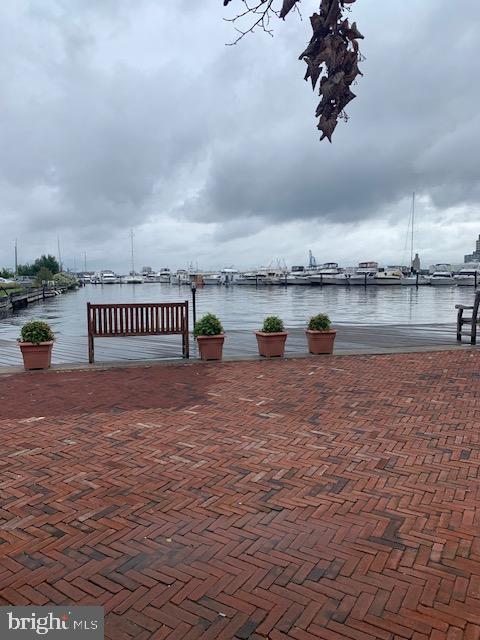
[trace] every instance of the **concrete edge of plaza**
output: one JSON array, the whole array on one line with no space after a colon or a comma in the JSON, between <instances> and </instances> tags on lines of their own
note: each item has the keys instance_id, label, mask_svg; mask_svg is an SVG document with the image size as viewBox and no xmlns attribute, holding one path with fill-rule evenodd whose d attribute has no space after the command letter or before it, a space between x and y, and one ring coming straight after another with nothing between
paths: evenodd
<instances>
[{"instance_id":1,"label":"concrete edge of plaza","mask_svg":"<svg viewBox=\"0 0 480 640\"><path fill-rule=\"evenodd\" d=\"M0 376L23 373L33 375L54 372L62 372L84 370L88 371L133 368L150 368L160 366L189 366L193 365L220 366L225 363L270 361L270 362L301 359L312 360L318 360L328 358L351 356L378 356L395 354L426 353L461 350L477 351L476 347L469 344L453 344L451 345L439 345L369 349L341 350L328 355L315 355L303 352L286 354L281 358L265 358L258 355L232 356L224 356L221 361L205 361L196 357L188 359L178 358L151 360L142 360L99 362L92 364L82 362L76 363L65 363L54 365L50 369L25 371L22 365L15 365L0 367Z\"/></svg>"}]
</instances>

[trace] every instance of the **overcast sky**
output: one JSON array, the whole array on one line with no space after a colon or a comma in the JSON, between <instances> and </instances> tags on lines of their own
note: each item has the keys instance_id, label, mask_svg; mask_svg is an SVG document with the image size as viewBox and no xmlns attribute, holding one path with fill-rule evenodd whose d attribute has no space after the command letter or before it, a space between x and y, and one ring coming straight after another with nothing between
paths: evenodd
<instances>
[{"instance_id":1,"label":"overcast sky","mask_svg":"<svg viewBox=\"0 0 480 640\"><path fill-rule=\"evenodd\" d=\"M353 11L363 35L364 77L354 89L359 97L348 106L349 122L339 124L331 144L320 142L313 113L319 99L303 80L304 64L297 59L309 38L308 17L318 2L302 0L303 22L295 15L274 24L275 38L259 32L231 48L224 45L234 38L233 27L221 19L233 15L240 0L233 0L227 11L218 0L1 0L0 7L0 265L13 265L13 243L17 236L21 263L47 252L56 253L59 235L65 265L81 267L85 251L89 268L112 268L123 273L129 269L129 228L134 227L137 265L183 267L192 262L200 267L259 266L281 259L292 265L305 263L310 248L320 262L337 261L347 266L366 259L388 264L407 262L406 238L412 191L417 193L416 247L425 265L440 261L461 262L480 232L480 123L478 67L480 56L480 3L476 0L387 0L358 0Z\"/></svg>"}]
</instances>

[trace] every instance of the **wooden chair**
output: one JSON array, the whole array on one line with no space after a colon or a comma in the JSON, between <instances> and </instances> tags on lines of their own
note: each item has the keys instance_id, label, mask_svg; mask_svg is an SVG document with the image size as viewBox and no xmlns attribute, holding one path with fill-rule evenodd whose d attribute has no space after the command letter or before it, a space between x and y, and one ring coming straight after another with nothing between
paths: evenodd
<instances>
[{"instance_id":1,"label":"wooden chair","mask_svg":"<svg viewBox=\"0 0 480 640\"><path fill-rule=\"evenodd\" d=\"M472 345L476 344L477 327L479 307L480 307L480 290L476 292L473 306L455 305L455 308L458 310L457 315L457 341L462 342L462 336L463 326L466 325L470 325L470 330L463 332L466 335L470 336L470 341ZM463 312L466 310L471 310L472 312L470 317L463 317Z\"/></svg>"}]
</instances>

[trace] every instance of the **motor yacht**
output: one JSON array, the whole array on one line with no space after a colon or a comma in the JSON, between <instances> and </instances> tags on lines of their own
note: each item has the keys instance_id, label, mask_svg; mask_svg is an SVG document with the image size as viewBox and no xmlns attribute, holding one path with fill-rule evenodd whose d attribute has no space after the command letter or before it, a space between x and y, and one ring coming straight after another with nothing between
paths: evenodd
<instances>
[{"instance_id":1,"label":"motor yacht","mask_svg":"<svg viewBox=\"0 0 480 640\"><path fill-rule=\"evenodd\" d=\"M480 282L480 270L477 268L470 268L462 268L458 273L454 275L455 284L458 286L477 286Z\"/></svg>"},{"instance_id":2,"label":"motor yacht","mask_svg":"<svg viewBox=\"0 0 480 640\"><path fill-rule=\"evenodd\" d=\"M203 280L203 284L206 285L214 285L218 286L222 284L222 277L220 273L209 273L207 274L203 274L202 278Z\"/></svg>"},{"instance_id":3,"label":"motor yacht","mask_svg":"<svg viewBox=\"0 0 480 640\"><path fill-rule=\"evenodd\" d=\"M239 275L235 280L235 285L250 285L257 286L266 284L266 274L260 273L256 271L252 271L239 274Z\"/></svg>"},{"instance_id":4,"label":"motor yacht","mask_svg":"<svg viewBox=\"0 0 480 640\"><path fill-rule=\"evenodd\" d=\"M338 268L338 263L330 262L332 263L326 263L317 268L314 273L310 274L309 278L312 285L331 285L336 284L337 277L343 273L343 269Z\"/></svg>"},{"instance_id":5,"label":"motor yacht","mask_svg":"<svg viewBox=\"0 0 480 640\"><path fill-rule=\"evenodd\" d=\"M430 284L433 286L451 286L455 284L455 280L451 271L435 271L430 277Z\"/></svg>"},{"instance_id":6,"label":"motor yacht","mask_svg":"<svg viewBox=\"0 0 480 640\"><path fill-rule=\"evenodd\" d=\"M134 273L130 273L129 275L124 277L123 279L123 283L128 284L143 284L144 280L143 278L140 274Z\"/></svg>"},{"instance_id":7,"label":"motor yacht","mask_svg":"<svg viewBox=\"0 0 480 640\"><path fill-rule=\"evenodd\" d=\"M238 270L237 270L233 268L224 268L221 270L221 274L222 284L228 286L235 283L238 276Z\"/></svg>"},{"instance_id":8,"label":"motor yacht","mask_svg":"<svg viewBox=\"0 0 480 640\"><path fill-rule=\"evenodd\" d=\"M311 284L310 277L304 273L295 273L289 272L286 277L286 285L292 285L296 286L300 285L304 286L308 285L309 287Z\"/></svg>"},{"instance_id":9,"label":"motor yacht","mask_svg":"<svg viewBox=\"0 0 480 640\"><path fill-rule=\"evenodd\" d=\"M403 286L422 286L430 284L430 278L422 274L410 274L402 277L400 283Z\"/></svg>"},{"instance_id":10,"label":"motor yacht","mask_svg":"<svg viewBox=\"0 0 480 640\"><path fill-rule=\"evenodd\" d=\"M304 266L292 266L291 270L287 273L286 280L286 285L311 285L309 275L307 271Z\"/></svg>"},{"instance_id":11,"label":"motor yacht","mask_svg":"<svg viewBox=\"0 0 480 640\"><path fill-rule=\"evenodd\" d=\"M189 271L182 269L178 269L175 274L171 274L170 280L171 284L184 285L190 285L191 281Z\"/></svg>"},{"instance_id":12,"label":"motor yacht","mask_svg":"<svg viewBox=\"0 0 480 640\"><path fill-rule=\"evenodd\" d=\"M166 267L165 267L160 270L158 274L157 274L159 279L158 281L162 283L170 283L171 281L171 274L172 276L170 269Z\"/></svg>"},{"instance_id":13,"label":"motor yacht","mask_svg":"<svg viewBox=\"0 0 480 640\"><path fill-rule=\"evenodd\" d=\"M399 269L391 268L383 269L385 268L380 268L375 275L373 279L373 284L387 286L397 285L401 285L402 273Z\"/></svg>"},{"instance_id":14,"label":"motor yacht","mask_svg":"<svg viewBox=\"0 0 480 640\"><path fill-rule=\"evenodd\" d=\"M349 286L363 286L375 284L375 277L378 271L378 262L368 261L366 262L360 262L358 266L353 274L347 274L347 278L346 281Z\"/></svg>"},{"instance_id":15,"label":"motor yacht","mask_svg":"<svg viewBox=\"0 0 480 640\"><path fill-rule=\"evenodd\" d=\"M100 280L101 284L117 284L118 282L118 278L114 272L110 270L103 270L100 274Z\"/></svg>"},{"instance_id":16,"label":"motor yacht","mask_svg":"<svg viewBox=\"0 0 480 640\"><path fill-rule=\"evenodd\" d=\"M287 270L271 268L269 267L267 268L263 268L258 271L258 275L263 278L262 282L266 285L286 285L286 279L288 274Z\"/></svg>"},{"instance_id":17,"label":"motor yacht","mask_svg":"<svg viewBox=\"0 0 480 640\"><path fill-rule=\"evenodd\" d=\"M152 284L159 283L160 281L160 277L158 272L150 271L148 272L142 272L143 282L146 284Z\"/></svg>"}]
</instances>

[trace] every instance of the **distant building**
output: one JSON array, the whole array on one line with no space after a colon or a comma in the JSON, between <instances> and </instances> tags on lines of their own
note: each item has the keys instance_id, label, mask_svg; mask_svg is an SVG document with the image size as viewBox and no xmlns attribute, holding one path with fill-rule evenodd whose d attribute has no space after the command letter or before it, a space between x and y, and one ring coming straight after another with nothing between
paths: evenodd
<instances>
[{"instance_id":1,"label":"distant building","mask_svg":"<svg viewBox=\"0 0 480 640\"><path fill-rule=\"evenodd\" d=\"M464 256L464 263L475 262L480 262L480 234L476 242L476 246L475 250L472 254L468 254Z\"/></svg>"},{"instance_id":2,"label":"distant building","mask_svg":"<svg viewBox=\"0 0 480 640\"><path fill-rule=\"evenodd\" d=\"M415 273L416 273L420 272L421 268L421 264L419 256L418 252L417 254L416 252L415 257L412 262L412 268Z\"/></svg>"}]
</instances>

